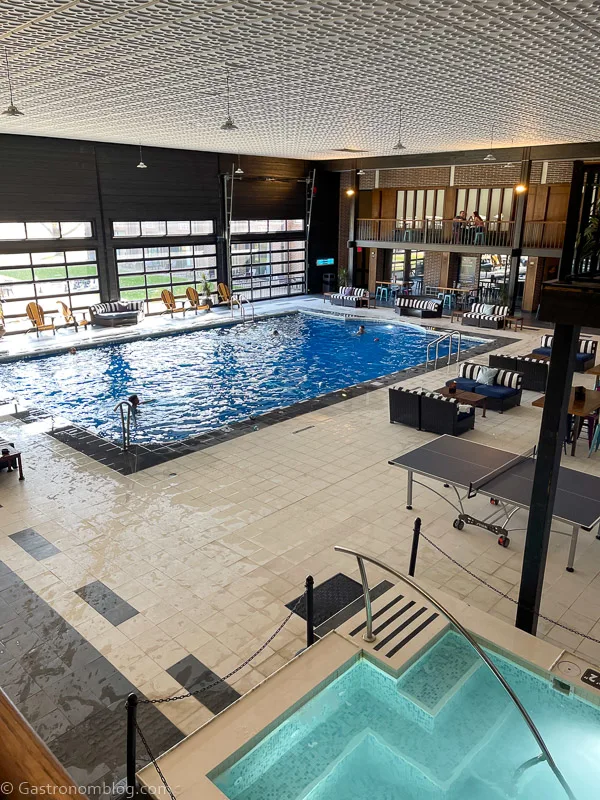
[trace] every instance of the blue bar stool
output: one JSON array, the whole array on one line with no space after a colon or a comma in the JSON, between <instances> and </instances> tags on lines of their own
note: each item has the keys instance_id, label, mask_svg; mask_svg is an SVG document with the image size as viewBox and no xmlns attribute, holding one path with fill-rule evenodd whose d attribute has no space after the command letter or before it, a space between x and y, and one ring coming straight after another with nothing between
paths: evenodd
<instances>
[{"instance_id":1,"label":"blue bar stool","mask_svg":"<svg viewBox=\"0 0 600 800\"><path fill-rule=\"evenodd\" d=\"M384 298L387 303L388 297L388 288L383 286L378 286L376 289L376 301L379 300L383 302ZM385 294L385 298L384 297Z\"/></svg>"},{"instance_id":2,"label":"blue bar stool","mask_svg":"<svg viewBox=\"0 0 600 800\"><path fill-rule=\"evenodd\" d=\"M452 310L454 304L453 299L453 295L450 293L448 293L443 295L443 307L447 306L449 310Z\"/></svg>"}]
</instances>

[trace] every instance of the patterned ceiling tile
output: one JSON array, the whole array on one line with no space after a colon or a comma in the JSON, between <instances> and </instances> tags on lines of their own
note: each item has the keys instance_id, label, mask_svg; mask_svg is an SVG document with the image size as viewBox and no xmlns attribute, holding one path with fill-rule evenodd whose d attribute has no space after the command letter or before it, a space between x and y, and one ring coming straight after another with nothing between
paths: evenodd
<instances>
[{"instance_id":1,"label":"patterned ceiling tile","mask_svg":"<svg viewBox=\"0 0 600 800\"><path fill-rule=\"evenodd\" d=\"M15 100L25 117L0 117L0 132L61 136L172 147L311 158L345 157L336 148L355 148L376 155L392 154L398 135L398 108L404 109L402 137L408 153L488 147L493 123L495 144L502 145L596 140L600 126L600 55L596 44L600 29L597 0L425 0L56 0L0 0L0 43L8 46ZM225 70L231 73L231 113L240 130L226 133L219 128L226 118ZM0 72L1 105L9 104L6 77Z\"/></svg>"}]
</instances>

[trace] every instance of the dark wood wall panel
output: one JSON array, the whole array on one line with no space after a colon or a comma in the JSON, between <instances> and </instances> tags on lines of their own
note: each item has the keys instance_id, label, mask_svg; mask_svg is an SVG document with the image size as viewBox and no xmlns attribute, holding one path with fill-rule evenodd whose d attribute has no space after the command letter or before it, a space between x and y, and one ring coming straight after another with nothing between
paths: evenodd
<instances>
[{"instance_id":1,"label":"dark wood wall panel","mask_svg":"<svg viewBox=\"0 0 600 800\"><path fill-rule=\"evenodd\" d=\"M229 154L220 154L220 173L230 172L233 164L240 164L245 173L240 180L236 180L234 185L233 208L232 213L233 219L290 218L299 218L304 216L306 187L304 180L308 175L310 166L307 161L256 156L242 156L238 158Z\"/></svg>"},{"instance_id":2,"label":"dark wood wall panel","mask_svg":"<svg viewBox=\"0 0 600 800\"><path fill-rule=\"evenodd\" d=\"M153 219L218 219L220 212L218 162L218 154L156 148L144 148L143 157L148 169L138 169L139 151L135 146L96 144L96 150L100 183L105 215L108 220Z\"/></svg>"},{"instance_id":3,"label":"dark wood wall panel","mask_svg":"<svg viewBox=\"0 0 600 800\"><path fill-rule=\"evenodd\" d=\"M0 135L0 221L68 221L84 219L96 219L99 212L95 161L93 144L57 139L8 135Z\"/></svg>"}]
</instances>

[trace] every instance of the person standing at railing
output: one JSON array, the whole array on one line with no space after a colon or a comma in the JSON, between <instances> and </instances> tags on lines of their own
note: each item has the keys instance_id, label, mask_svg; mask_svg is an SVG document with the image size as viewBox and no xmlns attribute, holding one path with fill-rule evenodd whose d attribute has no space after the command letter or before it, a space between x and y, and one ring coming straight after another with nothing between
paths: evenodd
<instances>
[{"instance_id":1,"label":"person standing at railing","mask_svg":"<svg viewBox=\"0 0 600 800\"><path fill-rule=\"evenodd\" d=\"M466 211L463 210L454 217L452 224L452 237L453 243L458 244L462 241L462 232L465 227L467 222Z\"/></svg>"},{"instance_id":2,"label":"person standing at railing","mask_svg":"<svg viewBox=\"0 0 600 800\"><path fill-rule=\"evenodd\" d=\"M480 238L481 240L483 236L485 223L482 217L479 215L478 211L474 211L468 221L469 231L469 244L478 243ZM478 240L478 234L482 234L481 235Z\"/></svg>"}]
</instances>

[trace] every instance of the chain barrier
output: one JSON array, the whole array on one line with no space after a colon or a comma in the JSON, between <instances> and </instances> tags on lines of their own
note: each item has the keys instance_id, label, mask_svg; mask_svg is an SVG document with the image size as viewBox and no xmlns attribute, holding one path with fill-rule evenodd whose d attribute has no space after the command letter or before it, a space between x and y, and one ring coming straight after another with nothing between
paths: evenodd
<instances>
[{"instance_id":1,"label":"chain barrier","mask_svg":"<svg viewBox=\"0 0 600 800\"><path fill-rule=\"evenodd\" d=\"M303 593L297 600L290 612L273 633L253 654L237 667L224 676L197 690L172 697L154 699L140 698L136 701L140 705L156 705L189 698L201 694L227 680L239 672L253 661L276 637L282 631L305 598ZM135 727L151 762L155 769L171 800L177 800L159 766L141 729L136 718Z\"/></svg>"},{"instance_id":2,"label":"chain barrier","mask_svg":"<svg viewBox=\"0 0 600 800\"><path fill-rule=\"evenodd\" d=\"M301 599L305 599L303 594L288 615L269 638L262 644L260 648L236 668L223 677L217 679L211 683L204 686L200 689L194 691L168 698L150 699L143 698L138 700L139 704L154 704L154 705L171 702L195 696L201 694L227 680L236 674L253 661L275 638L281 631L289 621L294 613Z\"/></svg>"},{"instance_id":3,"label":"chain barrier","mask_svg":"<svg viewBox=\"0 0 600 800\"><path fill-rule=\"evenodd\" d=\"M421 532L420 536L432 547L443 556L460 569L497 594L502 598L507 599L517 607L518 601L511 597L506 593L498 589L473 572L444 551L440 547ZM600 644L600 639L591 636L550 618L538 612L539 618L556 626L566 631L582 637L585 639L595 643ZM528 608L527 610L534 613L534 610Z\"/></svg>"}]
</instances>

